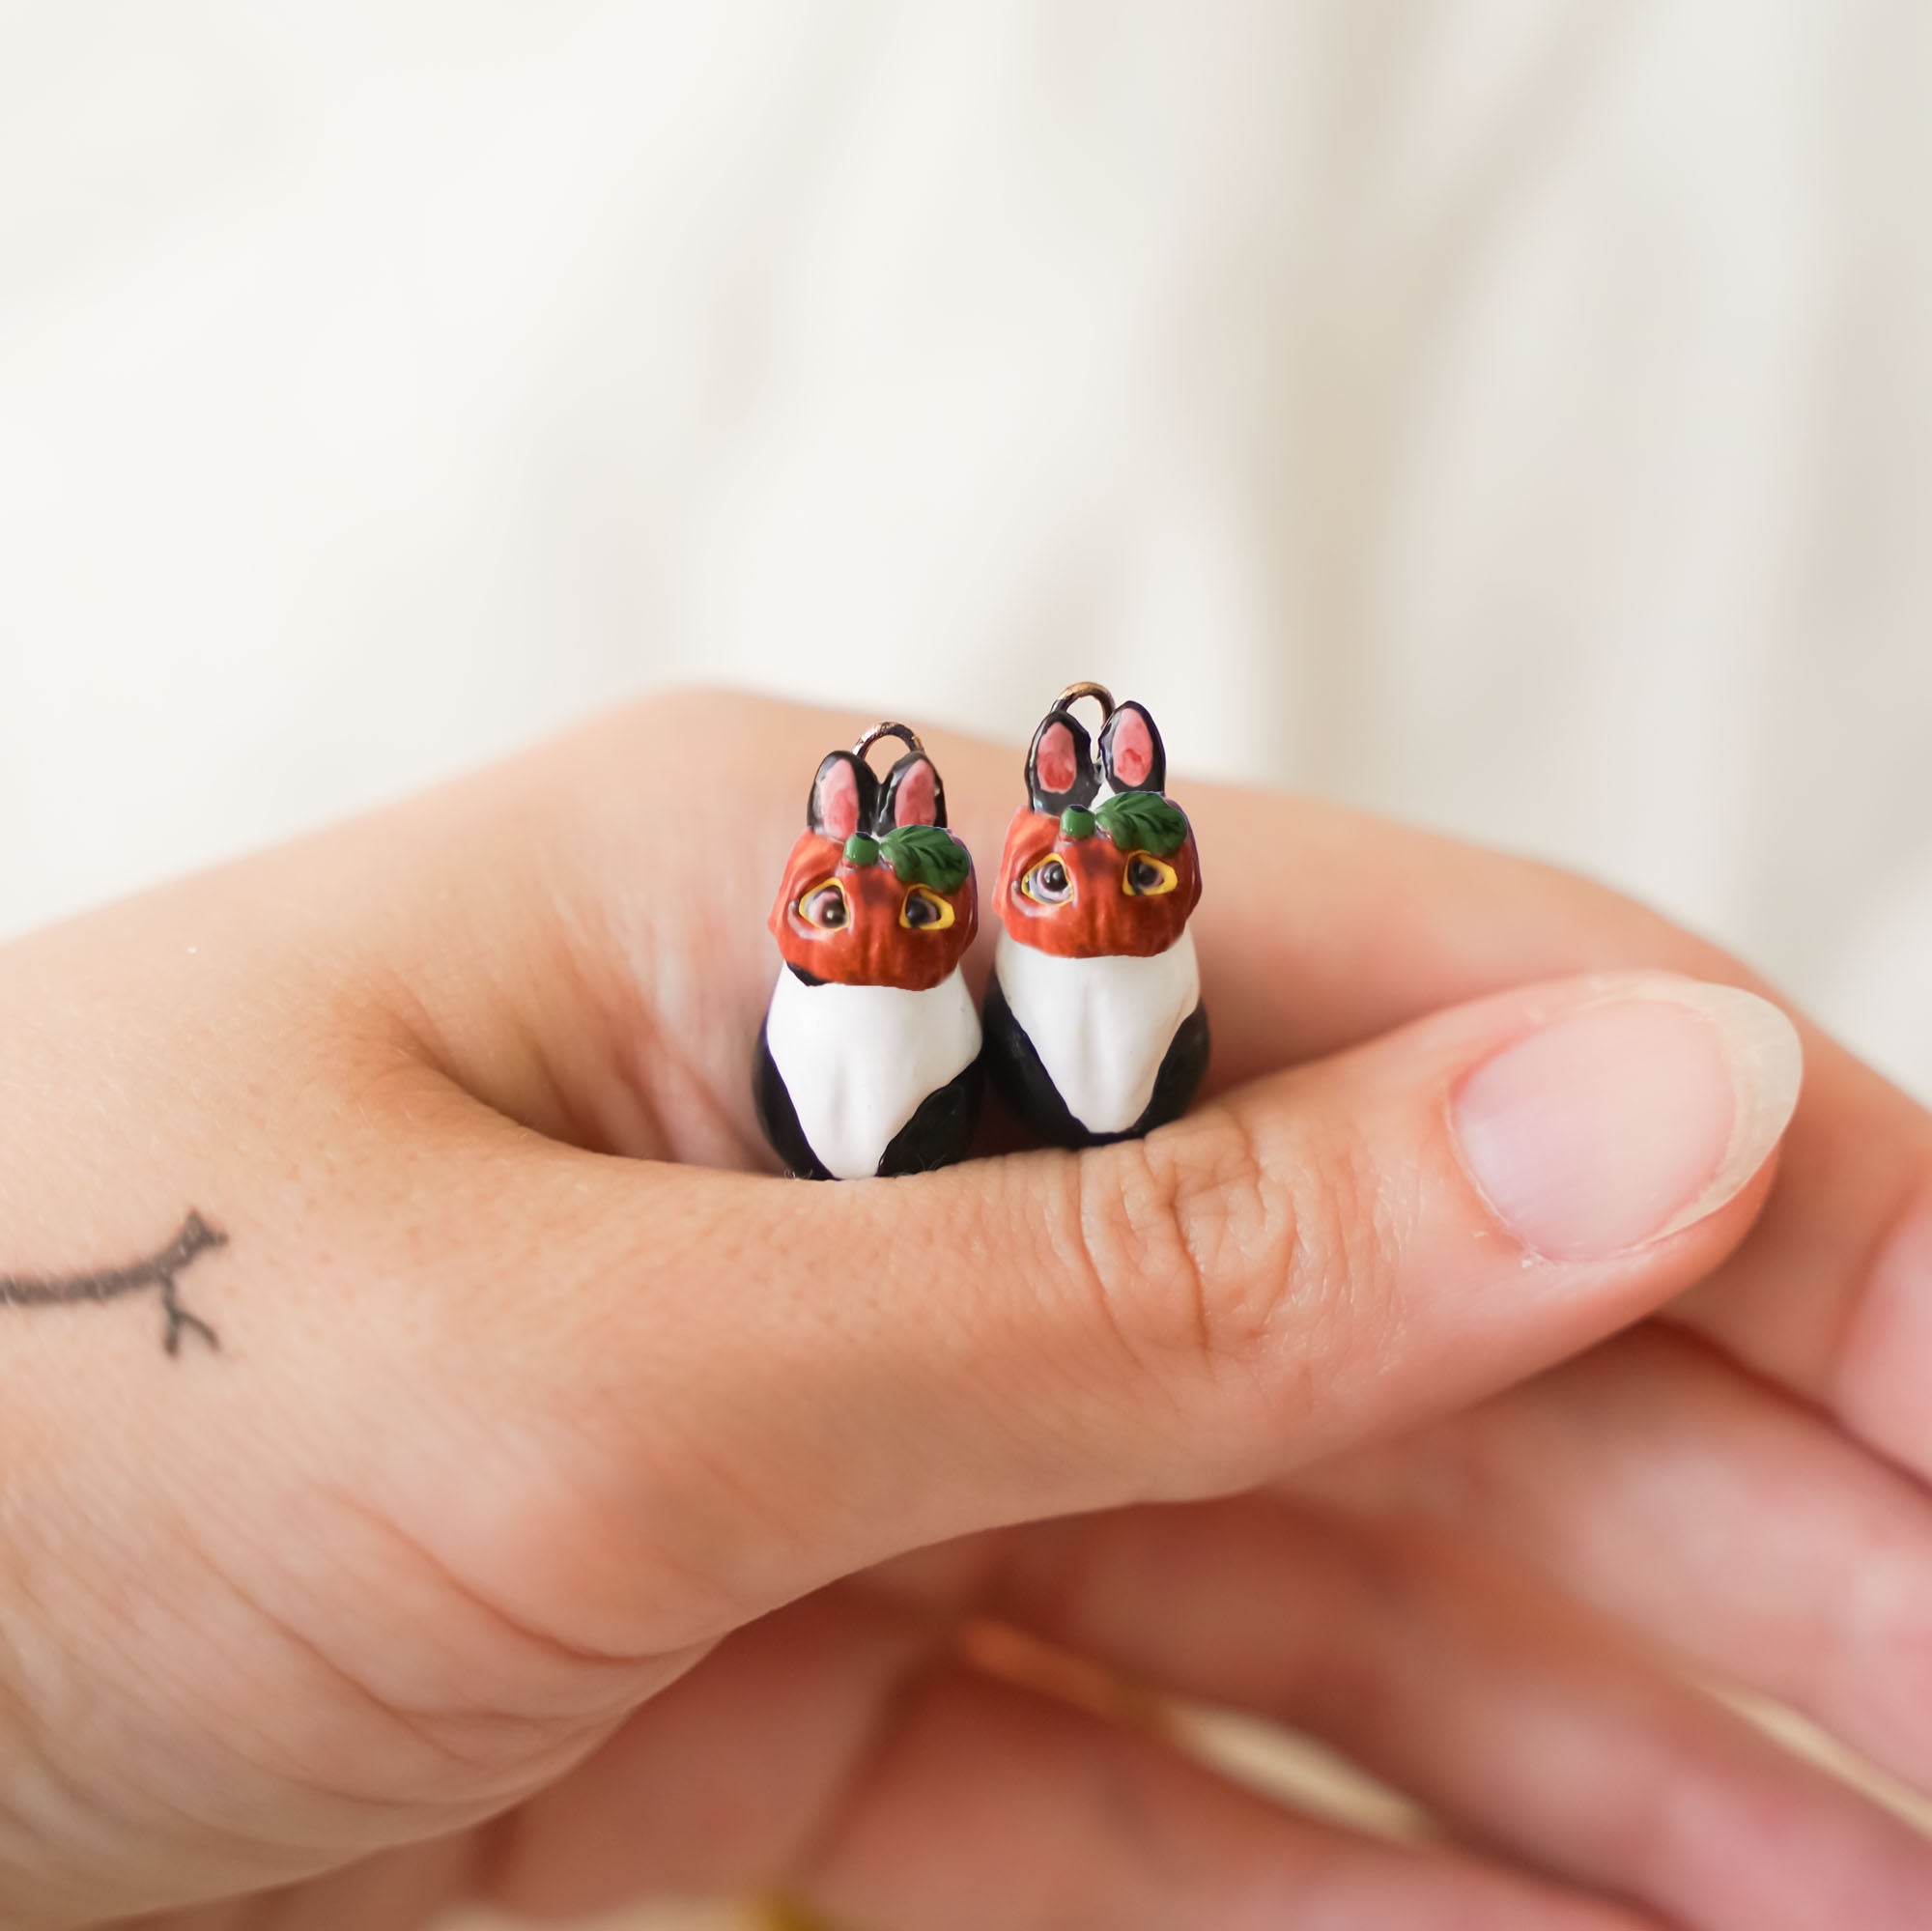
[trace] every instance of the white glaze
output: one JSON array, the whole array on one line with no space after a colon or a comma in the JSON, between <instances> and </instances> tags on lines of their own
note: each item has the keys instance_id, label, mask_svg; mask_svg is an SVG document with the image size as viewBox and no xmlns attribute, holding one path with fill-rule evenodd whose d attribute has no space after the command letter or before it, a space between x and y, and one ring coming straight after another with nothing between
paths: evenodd
<instances>
[{"instance_id":1,"label":"white glaze","mask_svg":"<svg viewBox=\"0 0 1932 1931\"><path fill-rule=\"evenodd\" d=\"M999 937L995 969L1009 1007L1037 1052L1045 1071L1074 1118L1094 1134L1120 1132L1134 1124L1151 1101L1156 1077L1176 1032L1200 1001L1199 966L1191 930L1166 951L1149 957L1110 956L1084 959L1056 956L1015 941L1003 929Z\"/></svg>"},{"instance_id":2,"label":"white glaze","mask_svg":"<svg viewBox=\"0 0 1932 1931\"><path fill-rule=\"evenodd\" d=\"M807 985L788 970L780 972L767 1017L767 1042L807 1141L822 1164L838 1179L873 1176L888 1146L927 1095L954 1079L977 1057L980 1042L980 1022L960 970L956 969L939 986L921 992L882 986Z\"/></svg>"}]
</instances>

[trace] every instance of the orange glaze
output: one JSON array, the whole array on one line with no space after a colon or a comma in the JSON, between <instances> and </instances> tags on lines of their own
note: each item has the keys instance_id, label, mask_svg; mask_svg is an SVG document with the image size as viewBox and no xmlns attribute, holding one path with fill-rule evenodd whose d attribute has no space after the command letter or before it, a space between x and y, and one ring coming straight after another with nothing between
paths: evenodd
<instances>
[{"instance_id":1,"label":"orange glaze","mask_svg":"<svg viewBox=\"0 0 1932 1931\"><path fill-rule=\"evenodd\" d=\"M845 859L843 842L807 830L794 844L768 923L786 963L828 982L927 990L942 983L959 963L978 930L977 883L972 870L954 895L929 894L952 911L950 924L921 929L901 923L909 894L927 889L903 885L883 860L858 866ZM801 912L801 904L831 883L843 890L845 921L834 929L813 923Z\"/></svg>"},{"instance_id":2,"label":"orange glaze","mask_svg":"<svg viewBox=\"0 0 1932 1931\"><path fill-rule=\"evenodd\" d=\"M1062 957L1150 956L1165 951L1179 940L1201 893L1198 850L1191 829L1182 846L1157 862L1176 873L1175 888L1150 896L1127 892L1125 880L1132 852L1120 850L1099 828L1084 838L1067 838L1056 817L1024 808L1014 817L1007 837L997 885L997 900L1007 932L1017 942ZM1062 904L1045 904L1027 895L1021 886L1033 868L1050 856L1061 860L1072 884L1072 895Z\"/></svg>"}]
</instances>

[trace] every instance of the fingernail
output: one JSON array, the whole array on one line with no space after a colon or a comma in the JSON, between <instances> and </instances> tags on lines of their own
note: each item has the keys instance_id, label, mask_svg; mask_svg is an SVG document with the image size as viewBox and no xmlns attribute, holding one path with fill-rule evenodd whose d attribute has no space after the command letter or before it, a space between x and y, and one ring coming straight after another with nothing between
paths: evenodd
<instances>
[{"instance_id":1,"label":"fingernail","mask_svg":"<svg viewBox=\"0 0 1932 1931\"><path fill-rule=\"evenodd\" d=\"M1739 989L1658 974L1631 981L1613 996L1554 1020L1481 1065L1463 1082L1452 1102L1453 1122L1466 1169L1499 1219L1530 1252L1555 1261L1598 1260L1688 1227L1730 1202L1764 1162L1790 1120L1802 1079L1802 1048L1792 1022L1771 1003Z\"/></svg>"}]
</instances>

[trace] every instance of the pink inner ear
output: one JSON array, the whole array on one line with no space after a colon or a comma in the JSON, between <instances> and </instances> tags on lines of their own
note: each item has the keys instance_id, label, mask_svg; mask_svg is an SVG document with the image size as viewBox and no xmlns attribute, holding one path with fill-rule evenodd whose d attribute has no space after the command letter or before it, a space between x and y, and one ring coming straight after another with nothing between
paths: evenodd
<instances>
[{"instance_id":1,"label":"pink inner ear","mask_svg":"<svg viewBox=\"0 0 1932 1931\"><path fill-rule=\"evenodd\" d=\"M900 825L933 825L937 813L936 774L930 762L922 761L909 767L901 777L895 791L894 821Z\"/></svg>"},{"instance_id":2,"label":"pink inner ear","mask_svg":"<svg viewBox=\"0 0 1932 1931\"><path fill-rule=\"evenodd\" d=\"M1044 732L1039 741L1036 757L1036 772L1040 788L1050 793L1061 793L1069 789L1075 781L1078 767L1074 742L1070 730L1063 724L1055 724Z\"/></svg>"},{"instance_id":3,"label":"pink inner ear","mask_svg":"<svg viewBox=\"0 0 1932 1931\"><path fill-rule=\"evenodd\" d=\"M858 829L859 802L856 776L848 763L841 760L830 766L819 781L817 790L817 814L825 835L839 840L848 839Z\"/></svg>"},{"instance_id":4,"label":"pink inner ear","mask_svg":"<svg viewBox=\"0 0 1932 1931\"><path fill-rule=\"evenodd\" d=\"M1146 721L1138 711L1129 709L1121 711L1109 743L1115 776L1130 787L1144 784L1151 772L1153 759L1151 737Z\"/></svg>"}]
</instances>

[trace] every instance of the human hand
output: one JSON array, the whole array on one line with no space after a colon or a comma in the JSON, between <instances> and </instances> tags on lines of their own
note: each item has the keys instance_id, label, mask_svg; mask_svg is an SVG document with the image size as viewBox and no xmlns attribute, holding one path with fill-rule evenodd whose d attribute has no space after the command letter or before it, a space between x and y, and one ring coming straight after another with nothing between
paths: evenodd
<instances>
[{"instance_id":1,"label":"human hand","mask_svg":"<svg viewBox=\"0 0 1932 1931\"><path fill-rule=\"evenodd\" d=\"M1813 1612L1852 1583L1831 1511L1847 1493L1917 1549L1920 1499L1857 1441L1896 1448L1831 1364L1886 1276L1865 1270L1879 1232L1927 1169L1922 1116L1824 1043L1761 1231L1789 1065L1760 1007L1716 1003L1756 1043L1740 1147L1722 1055L1683 982L1606 977L1642 965L1734 977L1716 954L1578 883L1297 802L1187 787L1210 877L1198 922L1222 1093L1144 1146L993 1160L902 1181L817 1187L756 1177L745 1074L774 967L762 917L810 768L844 724L745 701L665 701L403 809L40 936L0 955L10 1036L0 1268L15 1281L85 1279L160 1249L190 1204L228 1237L166 1277L221 1342L162 1356L158 1279L104 1305L6 1308L0 1894L35 1928L242 1897L168 1923L404 1926L459 1893L562 1911L661 1889L794 1884L857 1922L908 1926L1322 1922L1514 1926L1919 1924L1932 1907L1932 1858L1900 1825L1769 1746L1520 1560L1604 1601L1606 1566L1547 1527L1586 1507L1664 1578L1611 1606L1788 1694L1805 1688L1797 1628L1668 1548L1670 1486L1640 1454L1591 1486L1588 1440L1551 1426L1549 1388L1590 1387L1607 1442L1632 1377L1694 1320L1714 1377L1671 1408L1672 1470L1803 1477ZM955 1637L990 1615L1168 1687L1282 1714L1350 1747L1487 1848L1399 1852L1293 1819L1123 1727L972 1669ZM1467 1484L1417 1484L1414 1446L1342 1459L1570 1356L1702 1280L1648 1340L1616 1343L1459 1423L1455 1467L1547 1456L1490 1511ZM1012 801L1012 755L938 740L956 822L983 860ZM1721 1524L1742 1577L1789 1547L1761 1505ZM1388 1506L1420 1496L1517 1551L1474 1553ZM1609 1136L1585 1186L1562 1165L1596 1131ZM1770 1379L1844 1405L1834 1417L1801 1413ZM1721 1201L1661 1238L1727 1164ZM1543 1155L1504 1144L1540 1103ZM1909 1656L1882 1630L1868 1668Z\"/></svg>"}]
</instances>

